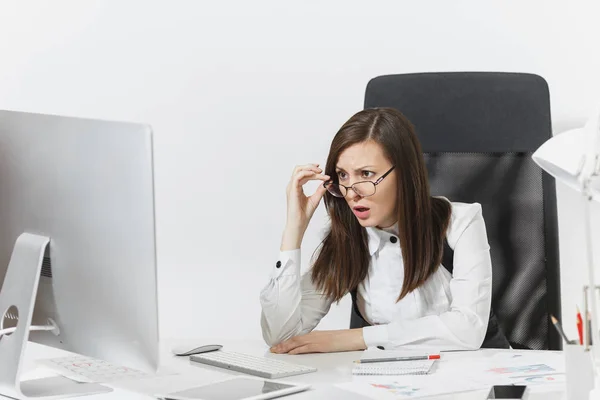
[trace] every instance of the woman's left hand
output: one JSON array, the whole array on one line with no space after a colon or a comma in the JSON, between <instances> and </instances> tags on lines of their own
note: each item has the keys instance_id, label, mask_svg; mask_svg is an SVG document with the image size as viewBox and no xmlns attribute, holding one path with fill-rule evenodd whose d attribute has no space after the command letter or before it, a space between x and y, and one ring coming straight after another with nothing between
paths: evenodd
<instances>
[{"instance_id":1,"label":"woman's left hand","mask_svg":"<svg viewBox=\"0 0 600 400\"><path fill-rule=\"evenodd\" d=\"M362 328L358 329L337 330L325 331L313 331L307 334L294 337L283 342L270 348L271 352L281 354L325 353L330 352L357 351L367 349L364 341Z\"/></svg>"}]
</instances>

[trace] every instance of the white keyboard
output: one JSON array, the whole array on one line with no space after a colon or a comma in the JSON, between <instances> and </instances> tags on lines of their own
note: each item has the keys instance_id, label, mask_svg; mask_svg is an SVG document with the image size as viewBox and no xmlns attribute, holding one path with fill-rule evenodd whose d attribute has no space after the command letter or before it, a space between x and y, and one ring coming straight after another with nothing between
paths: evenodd
<instances>
[{"instance_id":1,"label":"white keyboard","mask_svg":"<svg viewBox=\"0 0 600 400\"><path fill-rule=\"evenodd\" d=\"M274 379L318 371L317 368L289 363L265 357L252 356L244 354L232 352L226 352L220 350L205 353L197 354L190 356L190 361L228 369L235 371L270 379Z\"/></svg>"}]
</instances>

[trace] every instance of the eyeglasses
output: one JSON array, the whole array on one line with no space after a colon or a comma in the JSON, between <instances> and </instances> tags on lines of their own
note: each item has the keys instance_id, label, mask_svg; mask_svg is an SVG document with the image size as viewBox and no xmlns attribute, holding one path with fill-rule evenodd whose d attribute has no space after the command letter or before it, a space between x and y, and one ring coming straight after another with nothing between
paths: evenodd
<instances>
[{"instance_id":1,"label":"eyeglasses","mask_svg":"<svg viewBox=\"0 0 600 400\"><path fill-rule=\"evenodd\" d=\"M388 171L375 181L365 181L357 182L350 186L346 186L330 181L324 183L323 185L333 196L342 198L346 196L349 189L351 189L358 195L362 197L366 197L374 195L376 191L376 187L396 166L392 166Z\"/></svg>"}]
</instances>

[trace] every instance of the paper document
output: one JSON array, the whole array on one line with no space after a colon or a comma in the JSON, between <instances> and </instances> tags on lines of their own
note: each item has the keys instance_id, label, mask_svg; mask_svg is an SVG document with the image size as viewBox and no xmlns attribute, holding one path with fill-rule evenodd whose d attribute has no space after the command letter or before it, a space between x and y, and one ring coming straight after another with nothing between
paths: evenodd
<instances>
[{"instance_id":1,"label":"paper document","mask_svg":"<svg viewBox=\"0 0 600 400\"><path fill-rule=\"evenodd\" d=\"M552 352L541 354L537 352L533 354L523 351L524 352L504 353L500 353L491 358L489 362L489 367L484 373L505 380L506 384L534 386L538 385L565 384L565 372L564 359L562 353Z\"/></svg>"},{"instance_id":2,"label":"paper document","mask_svg":"<svg viewBox=\"0 0 600 400\"><path fill-rule=\"evenodd\" d=\"M392 400L401 399L410 399L471 391L489 387L486 385L482 386L480 382L472 382L467 379L455 380L457 379L446 379L433 375L412 376L388 377L388 382L380 382L381 379L376 382L365 382L357 381L335 385L338 387L373 399L388 399Z\"/></svg>"},{"instance_id":3,"label":"paper document","mask_svg":"<svg viewBox=\"0 0 600 400\"><path fill-rule=\"evenodd\" d=\"M492 356L481 357L481 353L474 352L472 357L466 353L464 358L442 353L441 359L437 361L429 374L423 375L390 376L354 375L351 382L335 385L338 387L374 399L395 399L418 398L470 391L485 391L494 385L526 385L530 387L536 387L536 391L552 390L558 385L564 385L565 381L564 356L557 352L500 351ZM389 356L389 351L380 351L379 356ZM370 357L374 354L364 354L364 358Z\"/></svg>"}]
</instances>

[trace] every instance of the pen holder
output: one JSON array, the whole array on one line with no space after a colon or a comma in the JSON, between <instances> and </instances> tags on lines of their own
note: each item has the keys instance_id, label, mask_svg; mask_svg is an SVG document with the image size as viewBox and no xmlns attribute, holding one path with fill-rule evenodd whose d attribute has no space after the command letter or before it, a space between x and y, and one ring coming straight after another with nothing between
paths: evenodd
<instances>
[{"instance_id":1,"label":"pen holder","mask_svg":"<svg viewBox=\"0 0 600 400\"><path fill-rule=\"evenodd\" d=\"M591 351L586 351L584 346L576 344L565 344L563 350L565 358L566 386L567 400L583 400L588 399L589 393L593 387L594 381Z\"/></svg>"}]
</instances>

